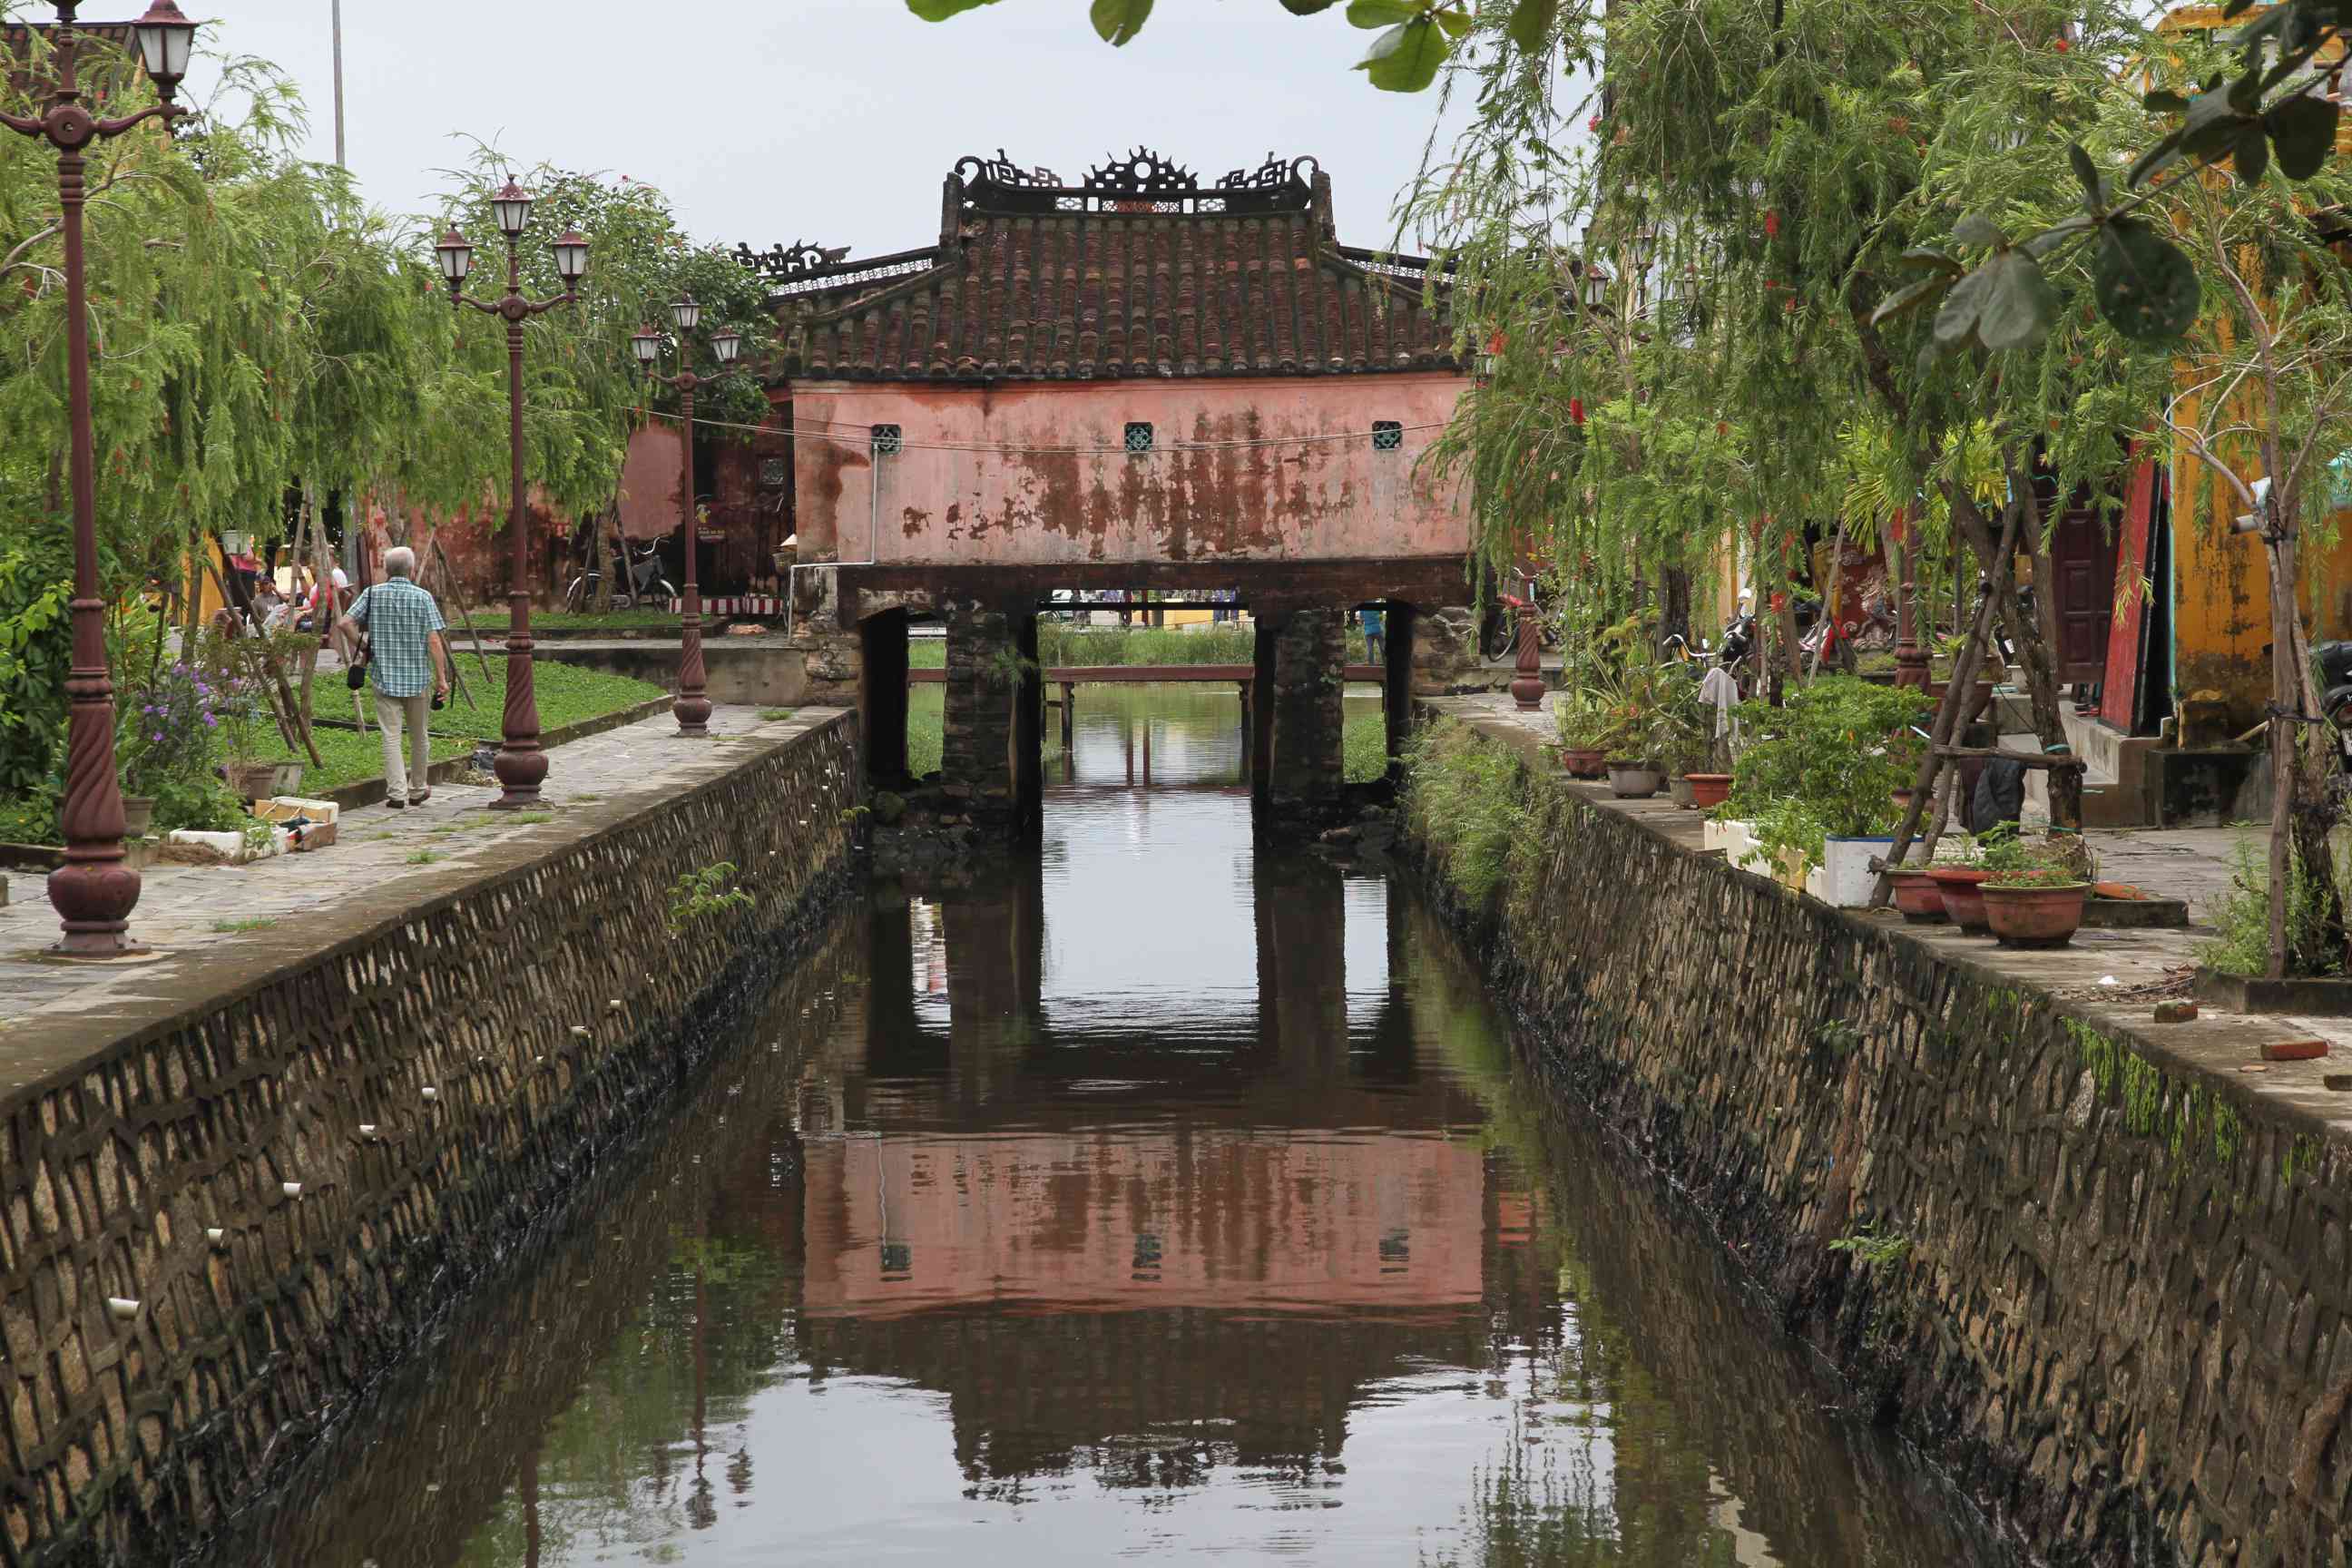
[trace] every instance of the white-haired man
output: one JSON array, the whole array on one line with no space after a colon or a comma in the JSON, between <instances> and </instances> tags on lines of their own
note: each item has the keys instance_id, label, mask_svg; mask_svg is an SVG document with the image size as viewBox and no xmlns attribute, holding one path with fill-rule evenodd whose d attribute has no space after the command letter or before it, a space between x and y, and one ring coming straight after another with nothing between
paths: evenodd
<instances>
[{"instance_id":1,"label":"white-haired man","mask_svg":"<svg viewBox=\"0 0 2352 1568\"><path fill-rule=\"evenodd\" d=\"M415 556L407 547L394 547L383 558L386 580L362 590L339 625L349 645L365 633L368 676L376 696L376 714L383 740L388 806L396 808L423 804L430 795L428 718L432 699L445 697L452 685L445 621L433 596L415 582ZM404 732L409 737L408 756L416 777L411 789L403 753Z\"/></svg>"}]
</instances>

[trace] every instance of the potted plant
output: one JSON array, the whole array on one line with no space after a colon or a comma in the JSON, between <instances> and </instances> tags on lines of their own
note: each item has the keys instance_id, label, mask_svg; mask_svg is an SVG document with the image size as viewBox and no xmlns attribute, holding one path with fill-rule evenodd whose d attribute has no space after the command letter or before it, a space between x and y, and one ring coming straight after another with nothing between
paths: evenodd
<instances>
[{"instance_id":1,"label":"potted plant","mask_svg":"<svg viewBox=\"0 0 2352 1568\"><path fill-rule=\"evenodd\" d=\"M1945 900L1929 867L1912 865L1890 868L1888 874L1895 904L1907 923L1925 924L1945 923L1950 917Z\"/></svg>"},{"instance_id":2,"label":"potted plant","mask_svg":"<svg viewBox=\"0 0 2352 1568\"><path fill-rule=\"evenodd\" d=\"M2080 839L2053 837L2036 845L2011 833L1985 858L1986 878L1979 890L1990 931L2004 946L2041 948L2065 945L2079 927L2089 882Z\"/></svg>"},{"instance_id":3,"label":"potted plant","mask_svg":"<svg viewBox=\"0 0 2352 1568\"><path fill-rule=\"evenodd\" d=\"M1744 732L1753 737L1740 752L1725 812L1752 824L1754 838L1778 864L1796 863L1798 879L1823 900L1852 908L1866 903L1876 881L1869 861L1888 852L1896 821L1892 791L1916 772L1921 745L1915 728L1926 715L1926 700L1916 691L1833 675L1792 693L1782 709L1750 701L1739 709Z\"/></svg>"},{"instance_id":4,"label":"potted plant","mask_svg":"<svg viewBox=\"0 0 2352 1568\"><path fill-rule=\"evenodd\" d=\"M2003 824L1980 838L1958 829L1946 834L1938 844L1936 855L1927 870L1950 921L1964 931L1981 931L1989 929L1980 887L1991 873L1982 862L1987 841L1997 842L2001 833L2014 831Z\"/></svg>"},{"instance_id":5,"label":"potted plant","mask_svg":"<svg viewBox=\"0 0 2352 1568\"><path fill-rule=\"evenodd\" d=\"M259 753L265 730L263 703L254 682L241 677L215 676L214 688L215 702L213 710L227 758L221 773L234 793L247 801L295 792L299 787L303 765L298 762L262 758Z\"/></svg>"},{"instance_id":6,"label":"potted plant","mask_svg":"<svg viewBox=\"0 0 2352 1568\"><path fill-rule=\"evenodd\" d=\"M1578 688L1561 691L1553 700L1562 767L1573 777L1596 779L1603 774L1604 745L1609 726L1600 699L1591 689Z\"/></svg>"}]
</instances>

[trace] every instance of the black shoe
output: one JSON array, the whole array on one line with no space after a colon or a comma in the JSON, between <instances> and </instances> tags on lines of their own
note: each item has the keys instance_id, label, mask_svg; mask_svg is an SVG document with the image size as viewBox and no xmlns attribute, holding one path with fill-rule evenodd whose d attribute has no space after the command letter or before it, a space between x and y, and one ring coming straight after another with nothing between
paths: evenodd
<instances>
[{"instance_id":1,"label":"black shoe","mask_svg":"<svg viewBox=\"0 0 2352 1568\"><path fill-rule=\"evenodd\" d=\"M408 803L404 795L388 795L384 802L387 807L396 810L404 809Z\"/></svg>"}]
</instances>

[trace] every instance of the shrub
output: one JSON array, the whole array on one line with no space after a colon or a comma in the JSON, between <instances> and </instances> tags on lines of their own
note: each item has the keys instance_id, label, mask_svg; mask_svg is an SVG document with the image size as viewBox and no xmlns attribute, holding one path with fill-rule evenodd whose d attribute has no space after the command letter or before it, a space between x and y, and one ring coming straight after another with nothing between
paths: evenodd
<instances>
[{"instance_id":1,"label":"shrub","mask_svg":"<svg viewBox=\"0 0 2352 1568\"><path fill-rule=\"evenodd\" d=\"M2200 956L2206 966L2219 973L2243 977L2262 977L2269 973L2268 867L2251 840L2240 840L2235 869L2229 889L2210 912L2217 936L2201 949ZM2286 916L2290 974L2313 975L2341 973L2344 967L2341 952L2331 951L2322 940L2321 919L2327 871L2312 872L2291 849ZM2335 869L2339 879L2346 868L2340 865Z\"/></svg>"},{"instance_id":2,"label":"shrub","mask_svg":"<svg viewBox=\"0 0 2352 1568\"><path fill-rule=\"evenodd\" d=\"M70 663L70 562L60 537L35 536L11 541L0 552L0 796L20 796L38 792L51 771L54 752L64 732L68 708L65 685Z\"/></svg>"},{"instance_id":3,"label":"shrub","mask_svg":"<svg viewBox=\"0 0 2352 1568\"><path fill-rule=\"evenodd\" d=\"M1877 685L1850 677L1825 677L1792 693L1780 710L1754 700L1737 710L1746 742L1735 760L1733 786L1720 815L1752 823L1756 839L1772 853L1793 849L1816 865L1825 858L1825 837L1890 834L1898 822L1892 792L1913 785L1925 743L1916 731L1933 706L1922 691Z\"/></svg>"},{"instance_id":4,"label":"shrub","mask_svg":"<svg viewBox=\"0 0 2352 1568\"><path fill-rule=\"evenodd\" d=\"M1465 726L1449 720L1417 732L1406 754L1405 808L1413 833L1435 856L1447 880L1469 906L1487 910L1509 872L1514 848L1527 840L1531 825L1525 774L1515 755L1503 746L1483 742Z\"/></svg>"}]
</instances>

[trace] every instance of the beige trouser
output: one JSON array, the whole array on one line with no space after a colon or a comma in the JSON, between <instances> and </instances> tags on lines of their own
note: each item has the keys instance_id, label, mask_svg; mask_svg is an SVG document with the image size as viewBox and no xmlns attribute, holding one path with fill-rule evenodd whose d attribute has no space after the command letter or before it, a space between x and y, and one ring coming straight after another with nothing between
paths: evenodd
<instances>
[{"instance_id":1,"label":"beige trouser","mask_svg":"<svg viewBox=\"0 0 2352 1568\"><path fill-rule=\"evenodd\" d=\"M428 731L430 693L398 699L377 690L373 695L375 711L382 740L388 801L404 799L411 791L403 753L403 736L404 729L412 736L408 752L415 775L415 789L423 790L429 784L430 750Z\"/></svg>"}]
</instances>

